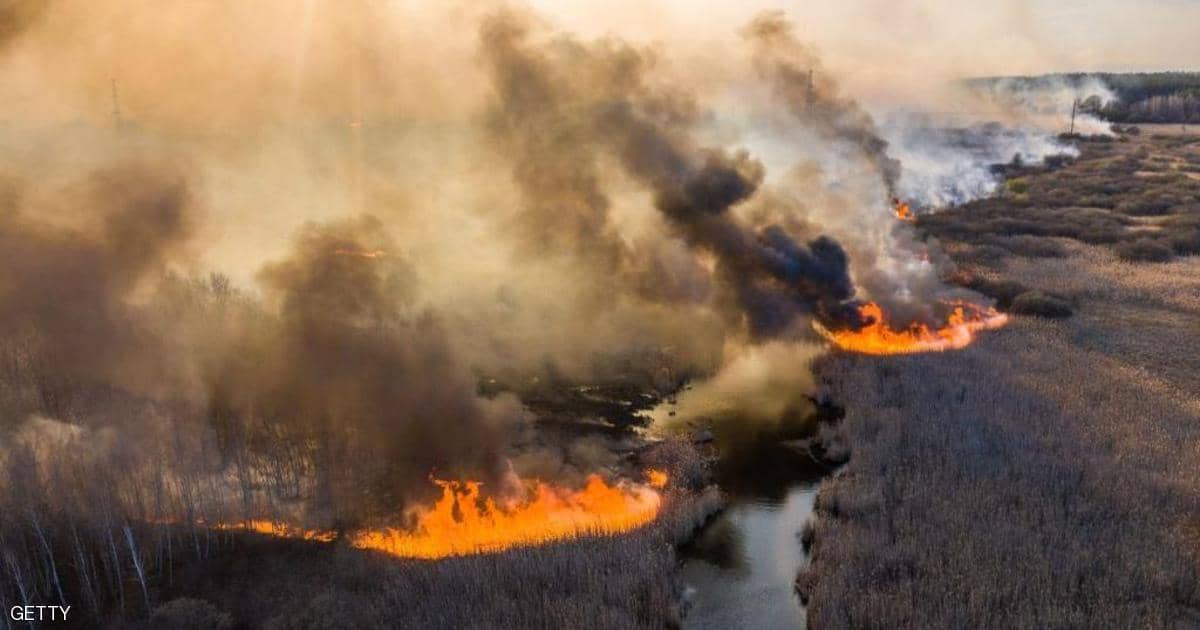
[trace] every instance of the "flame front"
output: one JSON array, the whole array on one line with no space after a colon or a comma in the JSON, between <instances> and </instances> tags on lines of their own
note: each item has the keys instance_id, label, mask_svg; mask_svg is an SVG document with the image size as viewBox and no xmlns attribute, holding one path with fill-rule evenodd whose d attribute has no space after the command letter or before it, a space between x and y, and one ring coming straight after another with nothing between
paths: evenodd
<instances>
[{"instance_id":1,"label":"flame front","mask_svg":"<svg viewBox=\"0 0 1200 630\"><path fill-rule=\"evenodd\" d=\"M912 211L909 203L902 201L899 199L893 199L893 209L897 218L903 221L915 221L915 215Z\"/></svg>"},{"instance_id":2,"label":"flame front","mask_svg":"<svg viewBox=\"0 0 1200 630\"><path fill-rule=\"evenodd\" d=\"M964 348L973 341L979 331L1000 328L1008 322L1008 316L990 307L983 307L965 302L956 303L944 326L934 329L922 323L915 323L896 331L888 323L883 310L877 303L869 302L859 307L860 316L871 322L859 330L830 331L819 324L814 324L816 330L841 349L864 354L883 355L943 351Z\"/></svg>"},{"instance_id":3,"label":"flame front","mask_svg":"<svg viewBox=\"0 0 1200 630\"><path fill-rule=\"evenodd\" d=\"M349 543L355 548L376 550L399 556L429 559L501 551L509 548L534 545L591 534L611 534L632 530L655 520L661 504L661 495L651 487L663 488L669 480L665 472L651 469L646 473L649 484L608 484L598 475L590 475L581 490L569 490L538 481L524 482L526 494L523 500L503 505L481 496L481 482L433 480L442 490L441 497L433 506L416 510L416 526L409 530L386 528L360 532L349 536ZM275 536L329 542L337 538L334 532L296 529L285 524L262 520L251 520L236 526L218 525L218 529L240 529Z\"/></svg>"},{"instance_id":4,"label":"flame front","mask_svg":"<svg viewBox=\"0 0 1200 630\"><path fill-rule=\"evenodd\" d=\"M336 534L330 531L312 530L306 530L293 527L285 523L261 519L253 519L234 525L221 523L213 527L218 530L231 530L235 529L279 537L294 538L324 542L331 542L336 539Z\"/></svg>"},{"instance_id":5,"label":"flame front","mask_svg":"<svg viewBox=\"0 0 1200 630\"><path fill-rule=\"evenodd\" d=\"M493 500L481 498L479 482L435 481L442 489L442 496L431 509L419 512L417 526L409 531L390 528L360 533L351 541L354 547L378 550L404 557L430 558L492 552L520 546L536 545L559 539L567 539L587 534L624 532L649 523L657 515L661 501L659 493L643 485L609 486L599 475L591 475L582 490L568 491L540 482L531 483L529 500L509 507L502 507Z\"/></svg>"}]
</instances>

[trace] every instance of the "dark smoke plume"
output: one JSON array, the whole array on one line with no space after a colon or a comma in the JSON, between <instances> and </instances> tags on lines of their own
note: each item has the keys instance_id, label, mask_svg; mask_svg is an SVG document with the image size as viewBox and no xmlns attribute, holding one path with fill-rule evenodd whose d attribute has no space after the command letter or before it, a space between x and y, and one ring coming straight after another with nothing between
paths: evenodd
<instances>
[{"instance_id":1,"label":"dark smoke plume","mask_svg":"<svg viewBox=\"0 0 1200 630\"><path fill-rule=\"evenodd\" d=\"M377 219L367 217L335 223L307 225L300 231L287 258L265 266L259 275L270 310L277 315L250 357L235 347L226 364L213 371L213 408L236 414L242 423L268 422L297 439L314 438L315 494L311 508L316 519L344 524L370 516L397 516L398 507L429 492L429 474L497 480L503 472L502 450L505 424L521 413L514 401L480 399L470 370L459 360L438 317L415 307L416 281L411 266L396 254L396 245L381 235L383 227Z\"/></svg>"},{"instance_id":2,"label":"dark smoke plume","mask_svg":"<svg viewBox=\"0 0 1200 630\"><path fill-rule=\"evenodd\" d=\"M54 3L53 0L3 0L0 4L0 52L18 38L42 16L50 5Z\"/></svg>"},{"instance_id":3,"label":"dark smoke plume","mask_svg":"<svg viewBox=\"0 0 1200 630\"><path fill-rule=\"evenodd\" d=\"M857 148L879 174L889 199L895 196L901 173L901 163L888 154L888 142L882 138L871 116L853 100L842 96L835 80L823 72L819 57L795 37L792 26L780 10L761 14L748 25L742 34L754 46L754 63L761 76L770 81L777 95L787 104L789 111L806 125L829 140L848 142Z\"/></svg>"},{"instance_id":4,"label":"dark smoke plume","mask_svg":"<svg viewBox=\"0 0 1200 630\"><path fill-rule=\"evenodd\" d=\"M502 457L506 426L523 413L511 397L479 398L471 369L460 360L439 317L415 305L417 286L414 272L372 217L307 226L299 231L290 255L261 269L262 301L240 294L219 276L197 284L172 275L172 265L185 262L200 220L184 176L169 168L136 163L106 168L65 189L51 204L28 207L19 182L5 182L0 210L0 354L5 376L0 394L0 434L20 433L28 417L78 421L86 430L122 432L118 443L138 446L130 452L97 456L118 471L181 479L231 475L243 481L238 517L261 517L297 507L315 524L350 526L372 517L398 516L410 500L427 498L430 473L498 481L506 471ZM143 469L163 465L155 453L170 448L170 473ZM218 504L236 495L228 490L213 493ZM261 485L250 481L263 475L283 481ZM172 431L188 434L187 440L167 438ZM206 450L214 445L220 457L214 462ZM169 405L169 423L160 413Z\"/></svg>"},{"instance_id":5,"label":"dark smoke plume","mask_svg":"<svg viewBox=\"0 0 1200 630\"><path fill-rule=\"evenodd\" d=\"M184 177L171 168L135 162L105 168L61 192L50 207L25 208L21 181L6 182L4 207L0 207L0 338L38 360L43 371L60 379L110 381L137 391L145 391L165 366L155 337L147 331L147 322L129 303L144 282L160 276L169 262L182 259L198 221Z\"/></svg>"},{"instance_id":6,"label":"dark smoke plume","mask_svg":"<svg viewBox=\"0 0 1200 630\"><path fill-rule=\"evenodd\" d=\"M505 13L488 21L482 30L483 52L489 62L505 120L522 120L528 112L571 112L569 126L558 125L540 129L552 139L569 132L569 148L576 156L600 153L616 159L625 175L647 188L671 231L696 251L714 256L726 314L735 321L743 321L752 337L767 338L784 333L800 314L811 313L840 323L855 316L847 303L854 293L845 252L834 240L823 236L802 244L777 225L750 226L735 216L730 209L754 196L763 182L764 166L743 151L733 153L696 144L691 130L699 109L686 92L651 84L645 75L654 60L628 46L607 40L592 46L561 38L543 47L532 45L521 19ZM542 203L540 188L524 185L526 194L539 200L535 207L552 208L585 224L601 213L603 196L592 177L584 177L573 186L575 204ZM514 169L517 180L522 182L529 172L524 164ZM549 236L576 244L573 232ZM557 195L563 187L551 185L548 194ZM595 158L588 157L589 171Z\"/></svg>"}]
</instances>

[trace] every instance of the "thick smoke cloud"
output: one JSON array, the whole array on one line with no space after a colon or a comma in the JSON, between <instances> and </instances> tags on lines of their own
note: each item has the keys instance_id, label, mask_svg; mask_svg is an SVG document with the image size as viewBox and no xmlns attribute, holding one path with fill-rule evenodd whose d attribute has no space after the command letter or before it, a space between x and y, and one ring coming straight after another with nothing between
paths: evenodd
<instances>
[{"instance_id":1,"label":"thick smoke cloud","mask_svg":"<svg viewBox=\"0 0 1200 630\"><path fill-rule=\"evenodd\" d=\"M186 243L196 230L199 219L186 178L173 168L134 162L114 165L85 177L37 204L25 197L34 197L33 183L15 178L4 183L4 207L0 209L0 338L43 362L43 369L65 380L107 380L138 391L161 383L153 376L165 366L145 320L128 305L144 282L163 272L168 263L186 258Z\"/></svg>"},{"instance_id":2,"label":"thick smoke cloud","mask_svg":"<svg viewBox=\"0 0 1200 630\"><path fill-rule=\"evenodd\" d=\"M589 155L588 163L567 162L578 167L568 185L522 186L527 195L541 201L566 189L571 191L570 203L534 203L533 219L540 219L545 207L553 207L563 222L569 216L585 226L604 216L605 200L590 172L598 154L616 159L625 176L647 188L670 233L697 251L714 257L727 315L736 324L744 320L751 337L772 337L788 330L800 314L813 313L839 322L854 312L844 304L854 295L845 253L835 240L819 236L803 244L778 225L749 226L732 214L730 209L754 196L763 182L764 166L745 152L700 146L691 133L699 110L688 93L651 83L647 75L653 61L629 46L606 41L592 47L562 38L543 48L530 44L527 27L511 13L490 19L483 29L483 47L504 105L505 120L526 120L522 113L535 112L534 120L560 110L572 111L571 126L547 125L552 143L569 137L574 155ZM564 243L579 244L578 230L550 237ZM593 239L586 244L597 247L604 227L582 230ZM523 163L514 171L519 183L529 174ZM565 79L572 74L587 77L583 81Z\"/></svg>"},{"instance_id":3,"label":"thick smoke cloud","mask_svg":"<svg viewBox=\"0 0 1200 630\"><path fill-rule=\"evenodd\" d=\"M244 423L265 419L302 438L315 437L317 475L315 510L332 510L343 519L346 507L403 505L415 495L424 495L429 474L497 480L505 470L500 456L506 425L520 417L520 410L511 399L479 399L471 373L455 353L444 326L435 315L415 308L415 276L409 264L397 255L395 244L380 236L382 227L377 219L364 217L330 224L309 225L299 230L291 254L264 267L258 275L269 306L279 317L250 358L233 351L233 365L219 366L213 406L235 413Z\"/></svg>"},{"instance_id":4,"label":"thick smoke cloud","mask_svg":"<svg viewBox=\"0 0 1200 630\"><path fill-rule=\"evenodd\" d=\"M0 52L10 43L15 40L41 16L52 2L52 0L6 0L0 7Z\"/></svg>"},{"instance_id":5,"label":"thick smoke cloud","mask_svg":"<svg viewBox=\"0 0 1200 630\"><path fill-rule=\"evenodd\" d=\"M267 485L266 493L241 487L241 516L291 513L323 526L350 526L369 518L398 515L398 507L428 495L430 473L497 481L507 472L502 456L507 433L525 414L512 397L479 398L474 375L462 360L438 316L416 306L416 275L373 217L305 226L297 233L291 253L258 272L262 301L238 292L219 276L201 283L185 281L171 271L187 262L203 218L185 177L170 168L130 162L90 174L39 205L25 199L20 183L6 182L0 222L0 335L5 362L0 431L11 434L15 447L28 446L49 471L60 452L44 452L39 440L17 440L30 427L25 418L49 417L38 426L66 421L130 447L121 451L106 447L84 460L136 477L207 478L221 486L222 467L244 481L270 473L292 481ZM217 492L218 506L239 493L236 487ZM176 445L167 471L158 456ZM160 518L169 505L161 505L142 516ZM190 435L187 448L172 432ZM212 460L208 448L216 448L220 463Z\"/></svg>"}]
</instances>

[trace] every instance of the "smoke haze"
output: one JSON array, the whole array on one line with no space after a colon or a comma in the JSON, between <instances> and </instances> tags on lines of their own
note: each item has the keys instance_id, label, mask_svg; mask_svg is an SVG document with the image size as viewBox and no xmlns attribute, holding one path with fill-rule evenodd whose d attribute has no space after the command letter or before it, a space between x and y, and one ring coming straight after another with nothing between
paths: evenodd
<instances>
[{"instance_id":1,"label":"smoke haze","mask_svg":"<svg viewBox=\"0 0 1200 630\"><path fill-rule=\"evenodd\" d=\"M1060 116L1020 100L989 119L972 105L964 122L941 111L964 71L945 50L987 23L939 1L923 7L975 25L960 35L943 25L924 43L893 32L849 34L839 9L819 6L798 17L741 8L692 30L694 16L671 3L623 6L594 21L595 7L519 8L499 5L352 2L162 3L117 0L103 3L7 3L0 11L0 131L0 325L10 377L0 404L10 463L62 430L116 436L96 459L137 479L184 478L141 516L195 514L205 500L211 515L283 514L324 527L355 528L427 497L429 473L499 482L507 475L606 464L606 457L580 446L568 465L511 447L532 421L524 402L551 387L617 383L661 395L713 376L690 397L689 415L728 395L748 394L729 410L785 410L801 407L814 320L832 328L857 328L861 301L880 301L901 321L936 321L941 300L970 296L942 284L946 260L891 214L891 197L901 195L930 211L992 192L987 166L1019 153L1035 161L1062 149L1048 135ZM1041 62L1041 41L1031 33L969 70L989 73ZM1034 19L1017 2L990 8L996 31ZM866 9L904 13L893 4L868 2ZM659 9L669 20L640 19Z\"/></svg>"}]
</instances>

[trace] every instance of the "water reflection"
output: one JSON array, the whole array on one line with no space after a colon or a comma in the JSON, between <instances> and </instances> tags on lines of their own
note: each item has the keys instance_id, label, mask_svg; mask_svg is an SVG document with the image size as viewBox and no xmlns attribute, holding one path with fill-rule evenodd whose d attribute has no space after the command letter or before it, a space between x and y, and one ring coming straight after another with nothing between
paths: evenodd
<instances>
[{"instance_id":1,"label":"water reflection","mask_svg":"<svg viewBox=\"0 0 1200 630\"><path fill-rule=\"evenodd\" d=\"M712 520L682 552L684 560L681 573L691 607L683 623L686 628L704 629L759 628L805 628L804 609L793 589L794 579L806 560L797 534L812 510L817 483L828 471L793 442L781 442L778 434L723 443L716 477L730 499L728 508Z\"/></svg>"}]
</instances>

